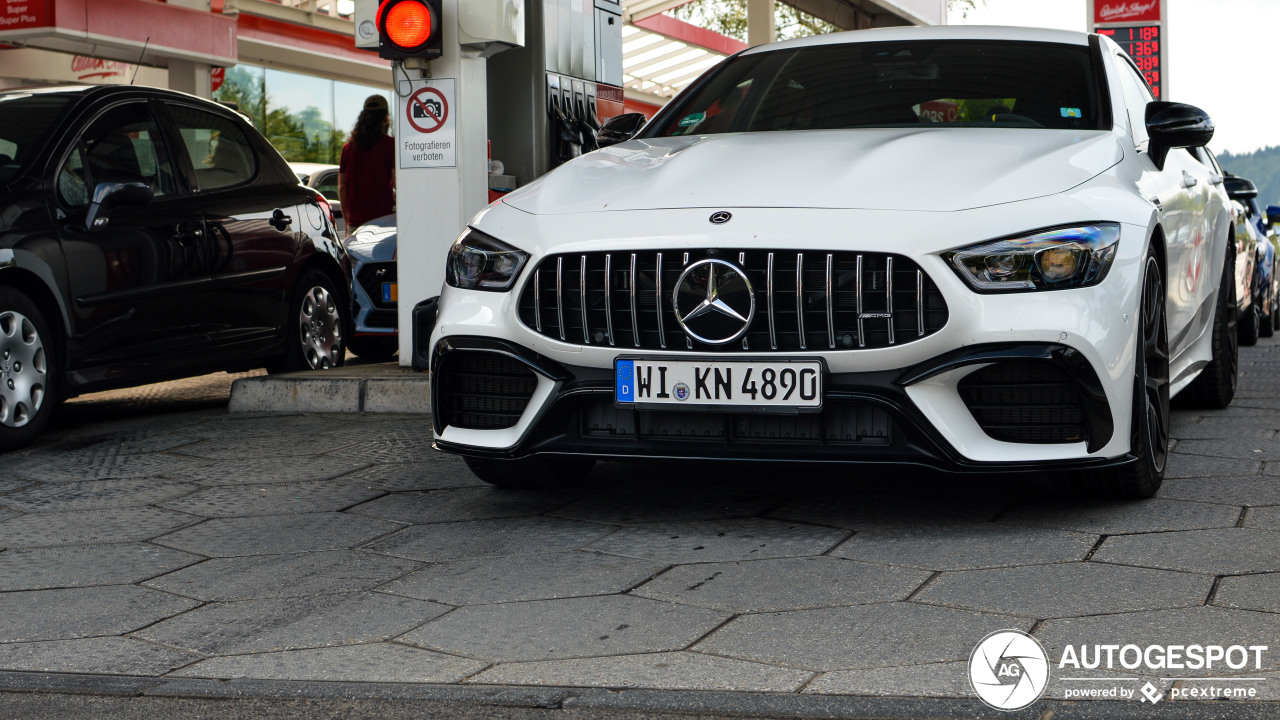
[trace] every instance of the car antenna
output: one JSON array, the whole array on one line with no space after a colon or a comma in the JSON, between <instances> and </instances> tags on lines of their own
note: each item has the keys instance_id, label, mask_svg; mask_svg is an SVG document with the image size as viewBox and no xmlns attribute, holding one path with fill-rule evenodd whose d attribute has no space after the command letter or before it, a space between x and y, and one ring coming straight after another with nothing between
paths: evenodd
<instances>
[{"instance_id":1,"label":"car antenna","mask_svg":"<svg viewBox=\"0 0 1280 720\"><path fill-rule=\"evenodd\" d=\"M141 52L132 77L130 81L130 86L133 85L142 61L145 56L145 52L149 43L149 34L144 41L144 45Z\"/></svg>"}]
</instances>

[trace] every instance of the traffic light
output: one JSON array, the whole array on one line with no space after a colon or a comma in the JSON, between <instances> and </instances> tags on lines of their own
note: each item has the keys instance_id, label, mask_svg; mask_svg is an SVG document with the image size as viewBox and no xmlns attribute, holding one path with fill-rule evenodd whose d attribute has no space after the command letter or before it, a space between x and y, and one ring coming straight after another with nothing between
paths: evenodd
<instances>
[{"instance_id":1,"label":"traffic light","mask_svg":"<svg viewBox=\"0 0 1280 720\"><path fill-rule=\"evenodd\" d=\"M383 0L378 9L376 21L379 39L378 53L380 57L388 59L419 58L435 59L443 55L442 0Z\"/></svg>"}]
</instances>

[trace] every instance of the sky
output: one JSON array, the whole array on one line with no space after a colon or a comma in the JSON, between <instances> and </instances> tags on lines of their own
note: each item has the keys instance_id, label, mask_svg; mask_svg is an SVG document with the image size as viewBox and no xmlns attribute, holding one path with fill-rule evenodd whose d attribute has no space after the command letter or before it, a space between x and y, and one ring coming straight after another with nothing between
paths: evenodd
<instances>
[{"instance_id":1,"label":"sky","mask_svg":"<svg viewBox=\"0 0 1280 720\"><path fill-rule=\"evenodd\" d=\"M1248 153L1265 146L1280 145L1280 94L1267 89L1280 83L1280 48L1273 43L1280 26L1280 0L1165 0L1167 21L1166 76L1169 100L1200 106L1212 116L1216 129L1211 148L1215 153ZM952 24L1017 25L1086 30L1088 21L1085 0L978 0L976 8L969 11L966 19L953 9L947 19Z\"/></svg>"}]
</instances>

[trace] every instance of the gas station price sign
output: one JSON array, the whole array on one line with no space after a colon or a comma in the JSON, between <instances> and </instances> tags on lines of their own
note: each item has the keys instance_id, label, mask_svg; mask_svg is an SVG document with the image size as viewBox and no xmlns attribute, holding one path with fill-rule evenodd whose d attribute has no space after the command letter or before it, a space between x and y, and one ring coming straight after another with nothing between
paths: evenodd
<instances>
[{"instance_id":1,"label":"gas station price sign","mask_svg":"<svg viewBox=\"0 0 1280 720\"><path fill-rule=\"evenodd\" d=\"M1130 55L1146 79L1156 100L1162 100L1161 88L1162 84L1161 47L1163 41L1160 24L1141 25L1101 28L1096 29L1098 34L1108 36Z\"/></svg>"}]
</instances>

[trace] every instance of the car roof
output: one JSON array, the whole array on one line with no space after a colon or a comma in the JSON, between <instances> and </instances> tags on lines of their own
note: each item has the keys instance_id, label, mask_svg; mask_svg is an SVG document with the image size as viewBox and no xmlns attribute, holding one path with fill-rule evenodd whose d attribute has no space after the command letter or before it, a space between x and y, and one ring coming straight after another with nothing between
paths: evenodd
<instances>
[{"instance_id":1,"label":"car roof","mask_svg":"<svg viewBox=\"0 0 1280 720\"><path fill-rule=\"evenodd\" d=\"M187 93L158 87L139 85L52 85L48 86L17 87L0 90L0 98L9 95L63 95L77 97L86 100L101 98L108 98L115 95L129 95L133 96L146 95L193 101L225 111L234 112L219 103Z\"/></svg>"},{"instance_id":2,"label":"car roof","mask_svg":"<svg viewBox=\"0 0 1280 720\"><path fill-rule=\"evenodd\" d=\"M928 40L978 40L1047 42L1088 46L1090 33L1055 29L1008 26L941 25L937 26L913 26L869 29L817 35L754 47L742 53L746 55L775 50L839 44Z\"/></svg>"}]
</instances>

